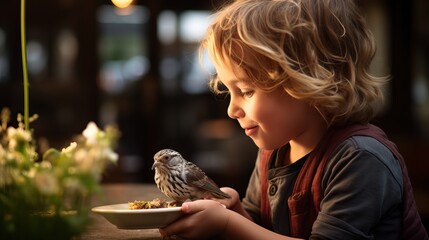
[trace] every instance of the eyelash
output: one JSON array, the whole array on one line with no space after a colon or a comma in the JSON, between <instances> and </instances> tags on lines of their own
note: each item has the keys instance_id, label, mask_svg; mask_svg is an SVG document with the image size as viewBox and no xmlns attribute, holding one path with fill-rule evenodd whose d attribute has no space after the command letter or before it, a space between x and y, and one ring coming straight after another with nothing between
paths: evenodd
<instances>
[{"instance_id":1,"label":"eyelash","mask_svg":"<svg viewBox=\"0 0 429 240\"><path fill-rule=\"evenodd\" d=\"M240 95L243 97L252 97L254 93L254 91L252 90L248 91L244 91L246 92L240 91Z\"/></svg>"},{"instance_id":2,"label":"eyelash","mask_svg":"<svg viewBox=\"0 0 429 240\"><path fill-rule=\"evenodd\" d=\"M230 92L228 88L218 79L217 78L217 73L212 75L212 79L215 81L217 81L217 87L221 89L223 89L222 90L218 92L217 97L220 98L224 98L230 94ZM238 92L240 96L249 98L252 97L255 91L254 90L250 90L246 91L239 90Z\"/></svg>"}]
</instances>

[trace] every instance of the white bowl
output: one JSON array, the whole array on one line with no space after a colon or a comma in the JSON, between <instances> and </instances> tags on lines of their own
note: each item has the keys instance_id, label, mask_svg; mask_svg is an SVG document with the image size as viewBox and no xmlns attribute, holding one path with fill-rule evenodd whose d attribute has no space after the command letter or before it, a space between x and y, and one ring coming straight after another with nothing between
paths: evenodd
<instances>
[{"instance_id":1,"label":"white bowl","mask_svg":"<svg viewBox=\"0 0 429 240\"><path fill-rule=\"evenodd\" d=\"M110 223L114 224L117 228L124 229L140 229L161 228L166 226L172 222L176 220L183 215L180 207L163 208L145 209L130 210L127 203L124 204L118 204L101 206L92 208L93 212L100 214L106 218Z\"/></svg>"}]
</instances>

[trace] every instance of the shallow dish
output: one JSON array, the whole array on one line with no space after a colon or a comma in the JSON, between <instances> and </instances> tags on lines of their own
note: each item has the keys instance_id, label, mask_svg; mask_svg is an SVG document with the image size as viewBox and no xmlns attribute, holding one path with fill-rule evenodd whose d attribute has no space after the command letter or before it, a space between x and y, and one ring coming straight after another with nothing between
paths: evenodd
<instances>
[{"instance_id":1,"label":"shallow dish","mask_svg":"<svg viewBox=\"0 0 429 240\"><path fill-rule=\"evenodd\" d=\"M124 229L140 229L161 228L166 226L177 219L182 215L181 208L179 207L164 208L144 209L130 210L127 203L124 204L117 204L101 206L92 208L93 212L100 214L106 218L110 223L114 224L117 228Z\"/></svg>"}]
</instances>

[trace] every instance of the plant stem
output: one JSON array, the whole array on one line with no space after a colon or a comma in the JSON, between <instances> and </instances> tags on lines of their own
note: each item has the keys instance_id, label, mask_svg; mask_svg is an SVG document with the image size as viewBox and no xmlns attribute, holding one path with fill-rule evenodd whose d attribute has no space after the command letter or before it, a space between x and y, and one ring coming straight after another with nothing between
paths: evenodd
<instances>
[{"instance_id":1,"label":"plant stem","mask_svg":"<svg viewBox=\"0 0 429 240\"><path fill-rule=\"evenodd\" d=\"M20 22L21 20L21 53L22 57L23 77L24 101L24 121L25 129L29 131L29 89L28 91L29 85L28 81L27 60L26 42L25 19L25 0L21 0L21 10L20 14L21 16Z\"/></svg>"}]
</instances>

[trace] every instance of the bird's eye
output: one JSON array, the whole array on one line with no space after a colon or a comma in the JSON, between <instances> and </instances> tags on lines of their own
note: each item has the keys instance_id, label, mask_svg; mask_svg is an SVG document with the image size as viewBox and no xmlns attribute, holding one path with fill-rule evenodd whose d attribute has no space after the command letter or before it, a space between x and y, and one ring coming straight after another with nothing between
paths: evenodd
<instances>
[{"instance_id":1,"label":"bird's eye","mask_svg":"<svg viewBox=\"0 0 429 240\"><path fill-rule=\"evenodd\" d=\"M167 155L162 158L165 160L169 160L170 156Z\"/></svg>"}]
</instances>

